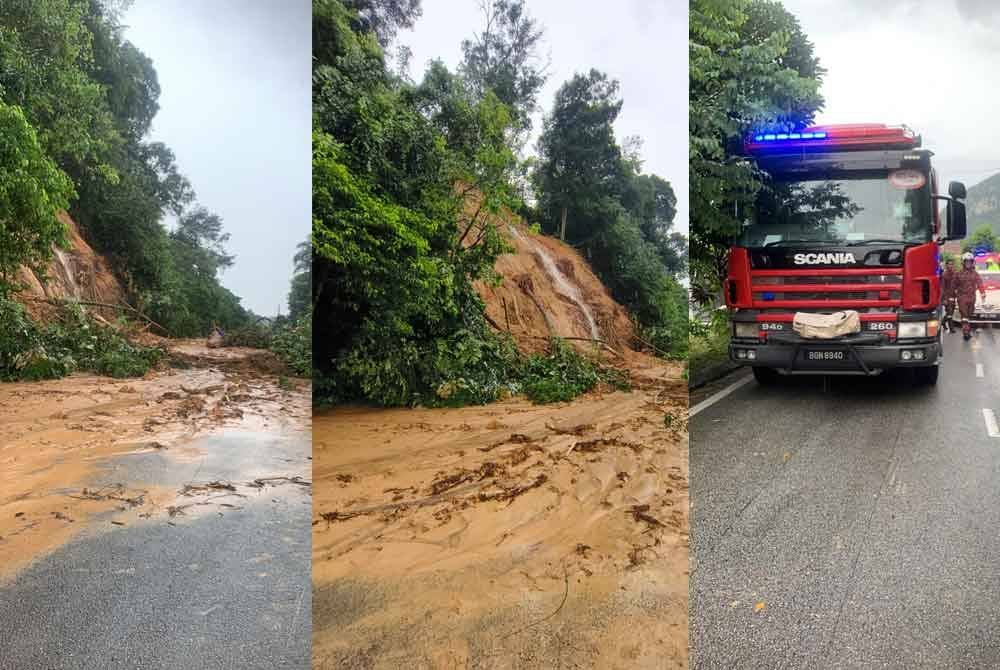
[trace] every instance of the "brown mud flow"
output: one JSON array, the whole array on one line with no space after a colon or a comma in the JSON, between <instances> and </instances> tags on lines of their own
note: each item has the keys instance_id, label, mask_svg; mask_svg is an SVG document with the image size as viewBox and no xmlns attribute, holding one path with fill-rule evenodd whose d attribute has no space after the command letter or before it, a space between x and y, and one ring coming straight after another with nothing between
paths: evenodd
<instances>
[{"instance_id":1,"label":"brown mud flow","mask_svg":"<svg viewBox=\"0 0 1000 670\"><path fill-rule=\"evenodd\" d=\"M439 410L340 408L314 417L313 568L314 668L687 668L688 528L687 386L677 365L629 352L633 392L591 393L572 402L543 407L515 399L484 407Z\"/></svg>"},{"instance_id":2,"label":"brown mud flow","mask_svg":"<svg viewBox=\"0 0 1000 670\"><path fill-rule=\"evenodd\" d=\"M210 481L200 476L198 465L211 457L195 438L224 431L244 431L259 436L300 434L309 428L310 394L306 382L281 380L273 374L275 363L267 352L243 349L208 349L200 341L167 342L172 360L184 368L153 372L141 379L117 380L89 375L75 375L65 379L34 383L0 384L0 571L0 581L8 580L33 560L58 547L94 525L123 526L147 520L176 523L202 512L216 513L238 506L240 497L261 488L282 485L309 486L308 465L290 466L279 472L264 472L247 462L245 478L234 468L231 478ZM129 458L155 454L170 467L159 469L156 477L136 479Z\"/></svg>"}]
</instances>

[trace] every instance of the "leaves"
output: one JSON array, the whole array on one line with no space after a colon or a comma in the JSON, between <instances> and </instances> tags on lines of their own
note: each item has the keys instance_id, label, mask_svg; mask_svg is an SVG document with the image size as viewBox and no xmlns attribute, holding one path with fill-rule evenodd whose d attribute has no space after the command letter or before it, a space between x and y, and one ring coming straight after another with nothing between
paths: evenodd
<instances>
[{"instance_id":1,"label":"leaves","mask_svg":"<svg viewBox=\"0 0 1000 670\"><path fill-rule=\"evenodd\" d=\"M39 269L51 258L53 244L61 245L66 243L64 224L57 218L57 213L67 207L69 198L73 196L73 187L68 177L44 154L35 131L28 122L22 109L0 102L0 298L12 290L15 273L22 264Z\"/></svg>"},{"instance_id":2,"label":"leaves","mask_svg":"<svg viewBox=\"0 0 1000 670\"><path fill-rule=\"evenodd\" d=\"M742 138L751 128L798 128L807 124L824 103L818 89L824 73L796 19L774 0L691 0L689 18L689 156L692 285L695 293L706 300L718 293L730 238L739 231L740 212L751 208L761 183L754 166L738 154Z\"/></svg>"}]
</instances>

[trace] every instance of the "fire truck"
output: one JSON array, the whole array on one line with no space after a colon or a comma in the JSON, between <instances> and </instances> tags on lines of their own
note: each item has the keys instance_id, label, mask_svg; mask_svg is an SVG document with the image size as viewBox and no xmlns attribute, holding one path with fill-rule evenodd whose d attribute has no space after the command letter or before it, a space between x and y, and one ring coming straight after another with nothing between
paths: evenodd
<instances>
[{"instance_id":1,"label":"fire truck","mask_svg":"<svg viewBox=\"0 0 1000 670\"><path fill-rule=\"evenodd\" d=\"M757 132L744 142L745 155L760 172L764 183L752 208L740 213L741 229L730 249L723 291L731 319L730 359L751 367L758 382L767 385L789 374L879 374L891 368L911 368L916 383L936 384L941 356L941 296L939 246L947 241L966 237L965 185L951 181L947 195L940 194L930 151L921 148L921 138L904 125L854 124L815 126L796 132ZM832 313L847 310L859 312L860 331L826 339L803 338L792 327L797 312Z\"/></svg>"},{"instance_id":2,"label":"fire truck","mask_svg":"<svg viewBox=\"0 0 1000 670\"><path fill-rule=\"evenodd\" d=\"M983 286L985 293L985 299L977 294L975 307L970 321L975 325L981 326L986 325L991 327L1000 323L1000 253L981 251L976 251L974 255L975 266L983 281Z\"/></svg>"}]
</instances>

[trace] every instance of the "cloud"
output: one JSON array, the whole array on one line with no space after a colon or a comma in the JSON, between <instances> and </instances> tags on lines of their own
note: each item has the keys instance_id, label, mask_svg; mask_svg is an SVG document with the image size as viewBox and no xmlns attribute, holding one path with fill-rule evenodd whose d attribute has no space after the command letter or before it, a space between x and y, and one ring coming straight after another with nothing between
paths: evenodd
<instances>
[{"instance_id":1,"label":"cloud","mask_svg":"<svg viewBox=\"0 0 1000 670\"><path fill-rule=\"evenodd\" d=\"M311 5L310 1L228 0L169 2L140 1L125 14L126 37L153 59L161 86L160 111L153 121L152 139L163 141L175 151L180 170L190 179L201 203L222 217L231 237L228 249L236 255L236 264L221 277L224 285L244 299L243 304L257 313L271 315L279 308L284 312L296 243L307 238L311 225Z\"/></svg>"},{"instance_id":2,"label":"cloud","mask_svg":"<svg viewBox=\"0 0 1000 670\"><path fill-rule=\"evenodd\" d=\"M991 167L1000 171L1000 125L995 122L995 111L1000 105L1000 92L992 85L1000 59L996 29L961 12L955 3L915 2L862 3L853 1L845 4L829 0L785 0L785 7L799 18L827 72L822 91L827 105L818 120L828 123L859 122L907 123L923 135L925 147L935 151L935 160L944 181L958 179L973 184L991 175Z\"/></svg>"}]
</instances>

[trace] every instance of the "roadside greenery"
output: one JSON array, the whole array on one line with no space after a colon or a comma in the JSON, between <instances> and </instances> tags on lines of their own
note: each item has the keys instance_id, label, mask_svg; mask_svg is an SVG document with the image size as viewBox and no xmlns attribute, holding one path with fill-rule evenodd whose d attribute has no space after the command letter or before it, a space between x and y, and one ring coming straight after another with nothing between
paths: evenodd
<instances>
[{"instance_id":1,"label":"roadside greenery","mask_svg":"<svg viewBox=\"0 0 1000 670\"><path fill-rule=\"evenodd\" d=\"M692 320L690 324L691 337L688 358L688 369L689 379L696 380L701 380L714 369L726 364L728 360L728 347L730 339L730 323L726 312L717 311L711 321Z\"/></svg>"},{"instance_id":2,"label":"roadside greenery","mask_svg":"<svg viewBox=\"0 0 1000 670\"><path fill-rule=\"evenodd\" d=\"M9 299L0 298L0 381L30 381L59 378L77 371L85 371L116 378L140 377L162 360L164 353L161 349L132 344L117 330L92 318L82 307L71 303L60 309L57 318L44 325L38 325L32 321L21 305Z\"/></svg>"},{"instance_id":3,"label":"roadside greenery","mask_svg":"<svg viewBox=\"0 0 1000 670\"><path fill-rule=\"evenodd\" d=\"M991 252L1000 249L1000 237L995 234L991 224L986 223L978 226L962 243L961 248L963 252Z\"/></svg>"}]
</instances>

